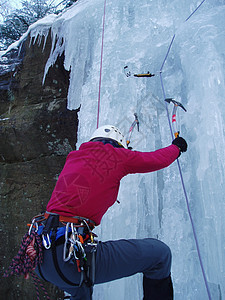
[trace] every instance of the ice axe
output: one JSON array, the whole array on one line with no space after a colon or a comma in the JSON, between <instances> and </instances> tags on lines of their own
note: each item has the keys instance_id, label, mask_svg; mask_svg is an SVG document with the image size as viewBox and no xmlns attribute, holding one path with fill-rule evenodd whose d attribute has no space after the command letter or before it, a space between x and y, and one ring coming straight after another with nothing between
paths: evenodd
<instances>
[{"instance_id":1,"label":"ice axe","mask_svg":"<svg viewBox=\"0 0 225 300\"><path fill-rule=\"evenodd\" d=\"M139 130L139 122L138 118L137 113L134 113L135 120L133 122L129 130L128 135L127 141L126 141L128 149L129 149L128 145L130 144L131 136L134 129L135 125L137 125L138 132Z\"/></svg>"},{"instance_id":2,"label":"ice axe","mask_svg":"<svg viewBox=\"0 0 225 300\"><path fill-rule=\"evenodd\" d=\"M176 116L177 108L180 107L186 112L187 111L184 107L180 102L176 101L172 98L166 98L165 101L169 103L172 102L174 105L172 115L172 124L175 138L177 138L179 135L179 130L178 132L177 127Z\"/></svg>"}]
</instances>

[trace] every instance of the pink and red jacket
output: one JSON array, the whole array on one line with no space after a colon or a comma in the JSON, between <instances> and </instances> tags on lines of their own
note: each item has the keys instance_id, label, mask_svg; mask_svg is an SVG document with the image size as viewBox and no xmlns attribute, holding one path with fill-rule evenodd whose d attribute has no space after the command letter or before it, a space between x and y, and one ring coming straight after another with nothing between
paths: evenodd
<instances>
[{"instance_id":1,"label":"pink and red jacket","mask_svg":"<svg viewBox=\"0 0 225 300\"><path fill-rule=\"evenodd\" d=\"M103 216L109 207L113 205L117 198L121 178L129 174L138 173L145 173L159 170L168 166L179 156L179 149L175 144L152 152L143 152L133 151L122 148L115 148L109 144L104 145L102 142L88 142L81 145L79 150L70 152L67 158L63 169L59 177L47 207L47 211L65 216L80 216L90 219L99 225Z\"/></svg>"}]
</instances>

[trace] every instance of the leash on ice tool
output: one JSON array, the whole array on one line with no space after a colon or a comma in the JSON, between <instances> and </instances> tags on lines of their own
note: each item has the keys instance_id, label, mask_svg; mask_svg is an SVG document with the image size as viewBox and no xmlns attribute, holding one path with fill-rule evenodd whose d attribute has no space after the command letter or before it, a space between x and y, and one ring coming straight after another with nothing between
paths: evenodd
<instances>
[{"instance_id":1,"label":"leash on ice tool","mask_svg":"<svg viewBox=\"0 0 225 300\"><path fill-rule=\"evenodd\" d=\"M184 194L188 212L189 218L190 220L193 233L197 251L198 256L202 273L207 293L208 297L209 300L212 300L212 298L207 280L206 275L206 273L204 267L200 250L199 244L195 227L190 208L189 201L186 190L185 186L182 172L181 167L178 159L177 158L177 162L180 176ZM172 38L168 48L160 70L160 78L163 95L165 100L169 98L166 98L165 92L162 75L162 71L170 51L175 38L175 33ZM168 101L165 101L167 114L168 121L171 133L172 139L173 137L173 131L170 120L169 116L168 105L167 106ZM206 0L203 0L197 7L189 16L185 21L185 22L189 20L205 1Z\"/></svg>"},{"instance_id":2,"label":"leash on ice tool","mask_svg":"<svg viewBox=\"0 0 225 300\"><path fill-rule=\"evenodd\" d=\"M175 138L179 137L179 132L177 128L177 123L176 118L177 108L180 107L186 112L186 110L182 104L180 102L176 101L172 98L167 98L165 100L167 103L171 103L171 101L174 105L172 113L172 121L173 133L175 137Z\"/></svg>"}]
</instances>

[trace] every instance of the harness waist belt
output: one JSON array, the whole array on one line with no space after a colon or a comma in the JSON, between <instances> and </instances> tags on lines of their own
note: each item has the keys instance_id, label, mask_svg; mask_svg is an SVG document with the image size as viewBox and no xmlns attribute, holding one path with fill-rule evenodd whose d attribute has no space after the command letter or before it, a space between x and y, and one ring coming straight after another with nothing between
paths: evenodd
<instances>
[{"instance_id":1,"label":"harness waist belt","mask_svg":"<svg viewBox=\"0 0 225 300\"><path fill-rule=\"evenodd\" d=\"M77 217L73 217L63 216L59 215L59 221L62 222L66 222L73 223L79 225L80 225L82 221L87 222L87 223L92 231L95 226L94 220L93 222L92 220L81 217L75 216ZM53 214L46 212L44 214L45 219L49 219L47 218L52 215L58 215L53 213Z\"/></svg>"}]
</instances>

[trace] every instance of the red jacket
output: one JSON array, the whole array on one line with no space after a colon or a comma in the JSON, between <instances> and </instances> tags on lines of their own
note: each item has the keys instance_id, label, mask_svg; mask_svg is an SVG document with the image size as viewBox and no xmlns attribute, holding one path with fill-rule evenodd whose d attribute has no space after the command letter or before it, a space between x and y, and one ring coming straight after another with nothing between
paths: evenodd
<instances>
[{"instance_id":1,"label":"red jacket","mask_svg":"<svg viewBox=\"0 0 225 300\"><path fill-rule=\"evenodd\" d=\"M79 216L91 219L98 225L108 208L113 205L117 198L120 182L123 177L131 173L143 173L155 171L169 166L179 155L179 148L174 145L151 152L143 152L133 151L122 148L115 148L109 144L104 145L102 142L88 142L81 145L78 151L73 151L69 153L64 167L59 177L47 207L47 211L59 214L65 216Z\"/></svg>"}]
</instances>

